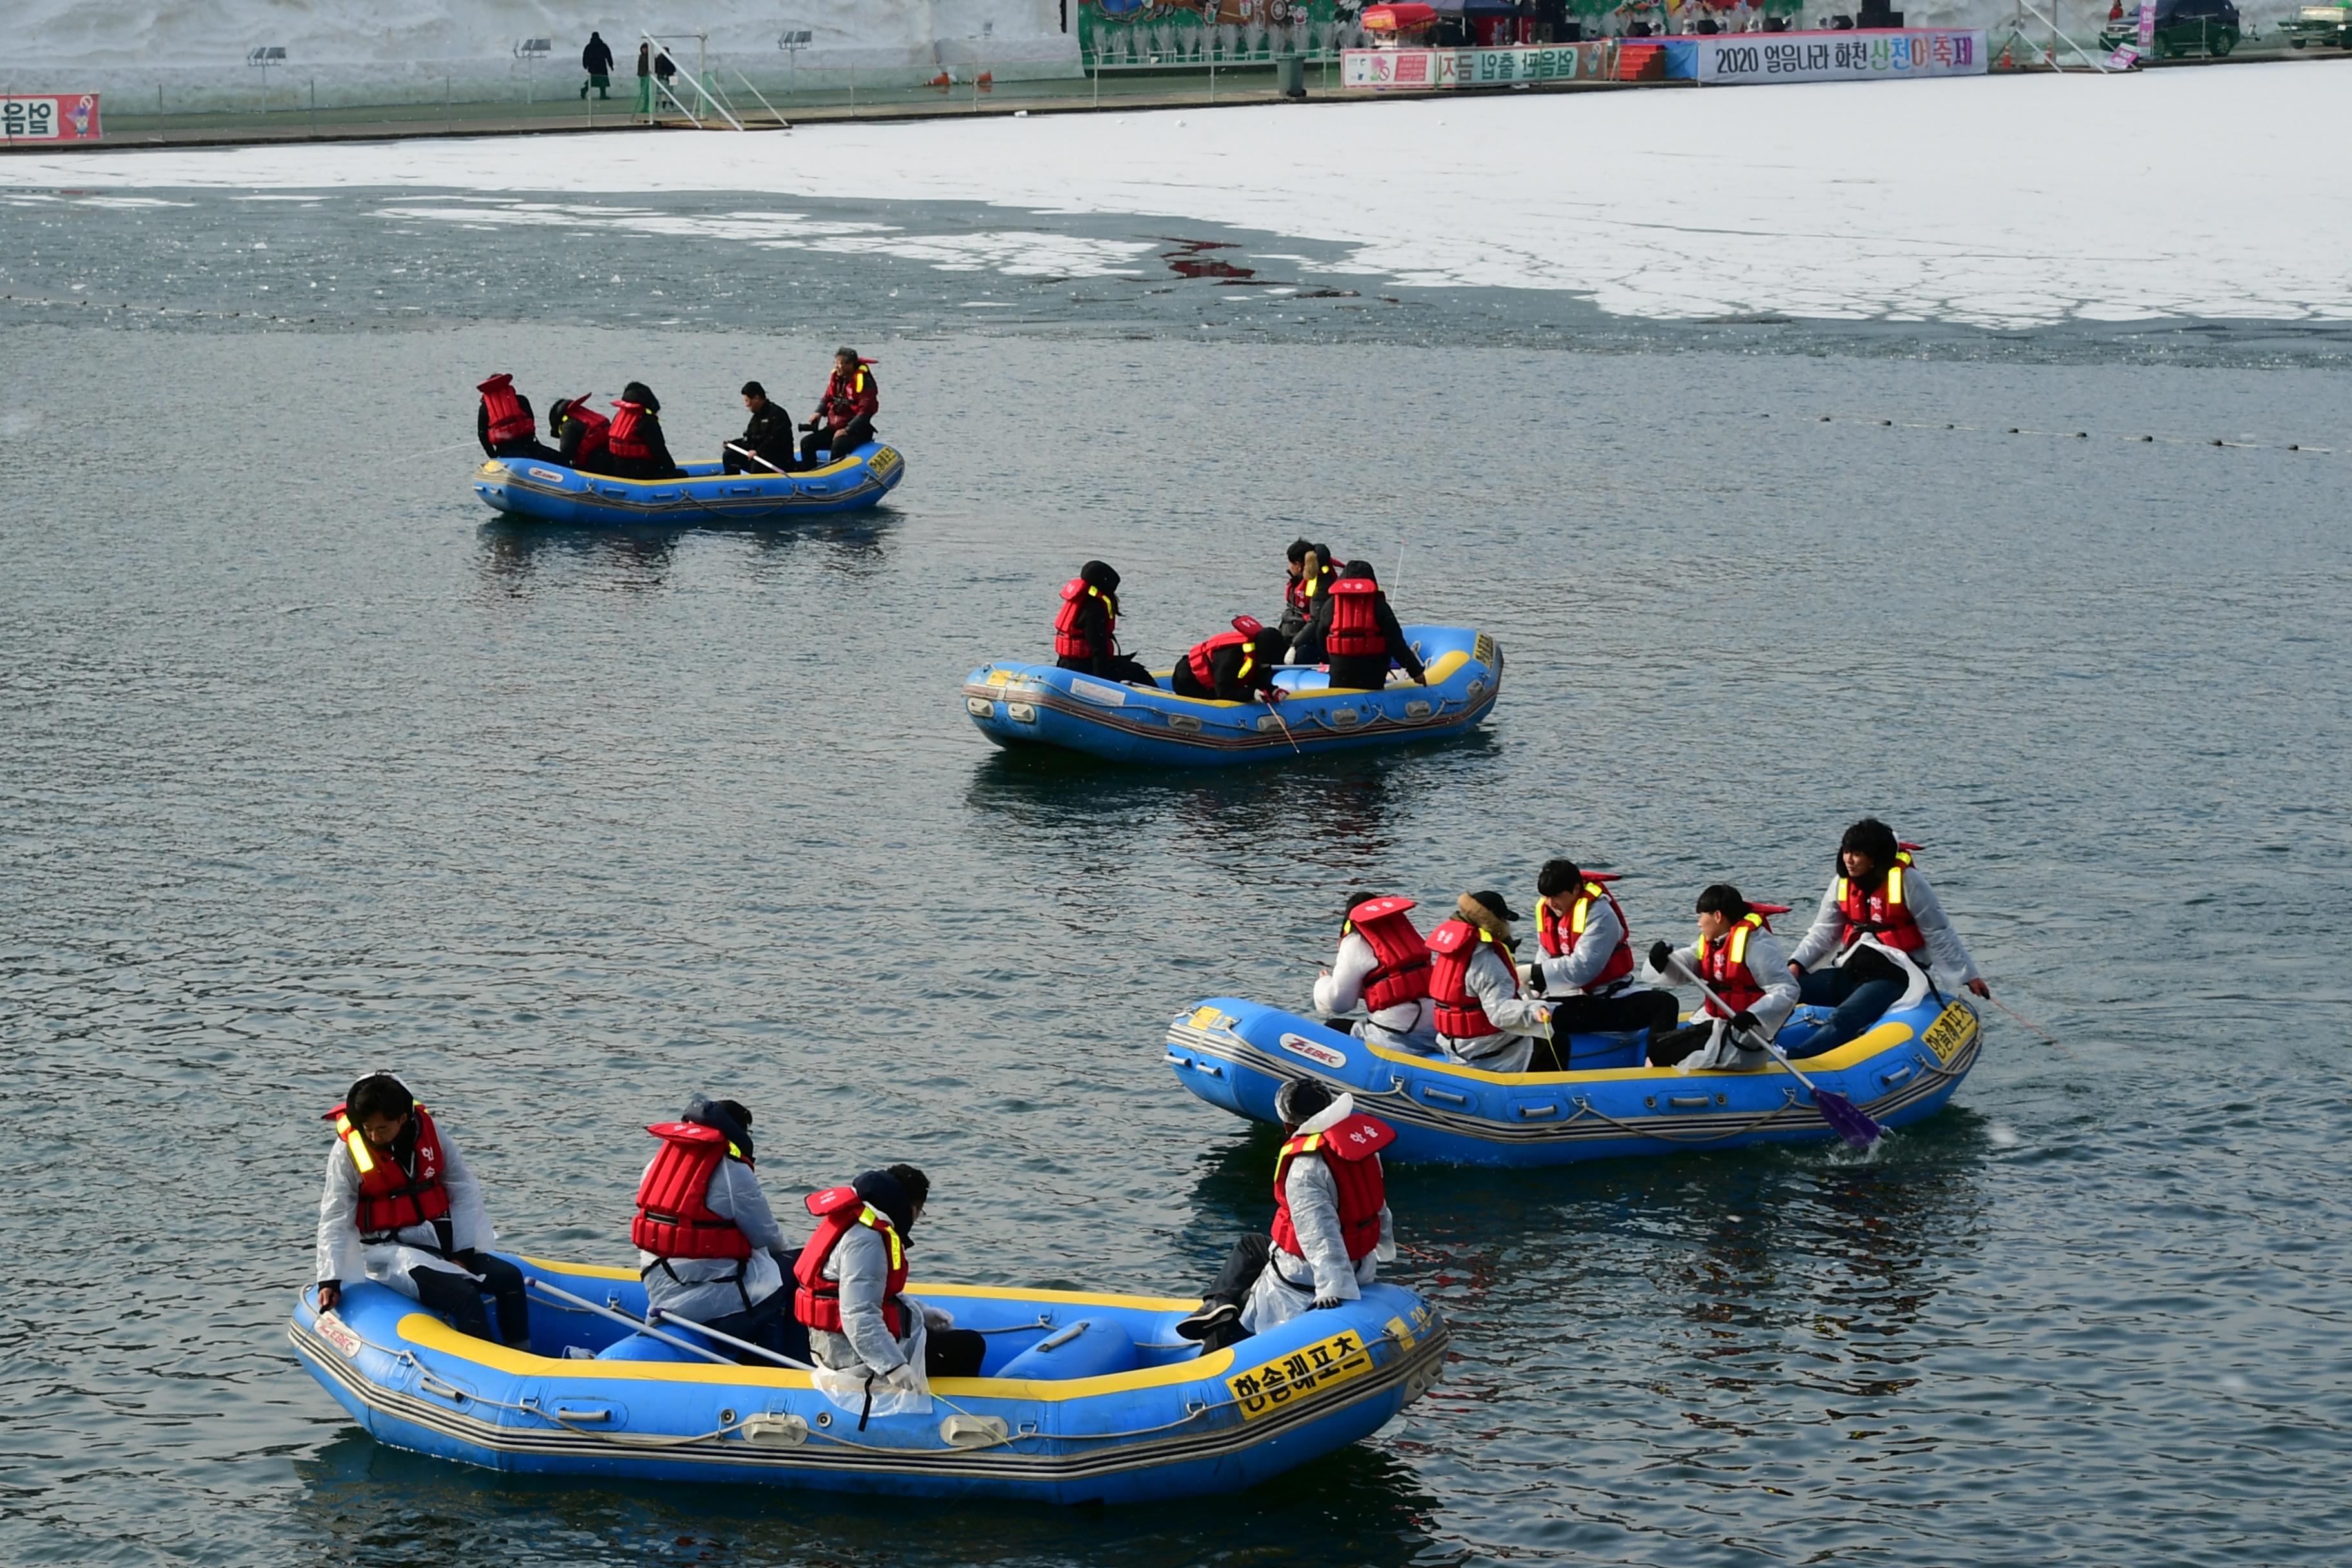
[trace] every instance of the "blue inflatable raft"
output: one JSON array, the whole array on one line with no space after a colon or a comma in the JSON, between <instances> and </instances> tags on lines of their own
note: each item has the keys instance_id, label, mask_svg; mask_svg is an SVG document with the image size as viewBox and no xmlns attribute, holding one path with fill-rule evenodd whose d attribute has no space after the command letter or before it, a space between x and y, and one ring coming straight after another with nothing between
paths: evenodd
<instances>
[{"instance_id":1,"label":"blue inflatable raft","mask_svg":"<svg viewBox=\"0 0 2352 1568\"><path fill-rule=\"evenodd\" d=\"M1169 689L1169 672L1158 672L1156 689L1106 680L1045 665L999 662L972 670L962 688L966 709L976 727L1003 747L1054 746L1125 763L1176 766L1222 765L1459 736L1475 727L1496 701L1504 667L1503 655L1490 636L1469 628L1412 626L1402 628L1425 667L1426 688L1393 670L1385 691L1333 690L1320 667L1284 667L1276 679L1286 698L1276 705L1183 698Z\"/></svg>"},{"instance_id":2,"label":"blue inflatable raft","mask_svg":"<svg viewBox=\"0 0 2352 1568\"><path fill-rule=\"evenodd\" d=\"M472 487L489 508L513 518L574 525L721 526L755 523L873 507L905 478L905 461L897 448L870 441L845 457L811 470L788 474L724 474L718 463L686 464L684 479L641 480L591 474L528 458L492 458L475 470Z\"/></svg>"},{"instance_id":3,"label":"blue inflatable raft","mask_svg":"<svg viewBox=\"0 0 2352 1568\"><path fill-rule=\"evenodd\" d=\"M983 1376L932 1380L929 1414L874 1415L865 1423L814 1387L808 1373L695 1361L589 1307L642 1315L647 1303L636 1272L509 1257L530 1279L555 1286L583 1303L565 1308L533 1287L531 1343L527 1352L462 1335L388 1287L357 1284L325 1315L305 1290L288 1331L298 1357L363 1428L394 1447L509 1472L678 1482L740 1481L855 1492L1075 1503L1234 1494L1371 1435L1438 1380L1448 1334L1442 1318L1408 1289L1377 1283L1357 1302L1313 1312L1212 1354L1172 1332L1199 1300L918 1284L908 1293L987 1335Z\"/></svg>"},{"instance_id":4,"label":"blue inflatable raft","mask_svg":"<svg viewBox=\"0 0 2352 1568\"><path fill-rule=\"evenodd\" d=\"M1398 1129L1384 1160L1489 1165L1541 1165L1611 1156L1659 1154L1772 1142L1821 1142L1834 1136L1805 1089L1777 1061L1757 1068L1684 1071L1644 1066L1647 1033L1571 1037L1571 1072L1502 1074L1377 1046L1296 1015L1247 1001L1213 997L1173 1022L1164 1058L1179 1082L1201 1099L1251 1120L1273 1122L1275 1095L1285 1079L1314 1077L1353 1094L1360 1108ZM1948 1100L1978 1057L1981 1025L1969 1005L1932 997L1889 1015L1854 1041L1799 1066L1825 1089L1844 1096L1888 1128L1902 1128L1932 1115ZM1827 1018L1827 1008L1800 1007L1778 1037L1784 1048L1798 1048Z\"/></svg>"}]
</instances>

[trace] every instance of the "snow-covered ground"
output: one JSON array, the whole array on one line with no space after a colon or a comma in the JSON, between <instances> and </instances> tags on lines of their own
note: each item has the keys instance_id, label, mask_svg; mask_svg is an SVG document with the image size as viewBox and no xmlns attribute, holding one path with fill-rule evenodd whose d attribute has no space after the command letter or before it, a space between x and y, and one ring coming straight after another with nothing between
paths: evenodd
<instances>
[{"instance_id":1,"label":"snow-covered ground","mask_svg":"<svg viewBox=\"0 0 2352 1568\"><path fill-rule=\"evenodd\" d=\"M1566 289L1616 313L1665 320L1760 312L1830 318L1879 317L2008 326L2158 317L2352 320L2352 199L2328 165L2352 89L2352 68L2298 63L2102 78L2066 76L1550 96L811 127L784 135L649 132L606 136L56 154L0 160L0 188L384 187L616 195L694 191L993 204L1026 211L1184 217L1348 246L1361 273L1409 284Z\"/></svg>"}]
</instances>

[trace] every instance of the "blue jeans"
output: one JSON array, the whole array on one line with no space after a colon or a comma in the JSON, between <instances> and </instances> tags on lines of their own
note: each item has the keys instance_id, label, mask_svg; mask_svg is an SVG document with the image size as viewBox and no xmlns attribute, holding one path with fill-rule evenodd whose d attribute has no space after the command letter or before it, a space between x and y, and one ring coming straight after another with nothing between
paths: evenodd
<instances>
[{"instance_id":1,"label":"blue jeans","mask_svg":"<svg viewBox=\"0 0 2352 1568\"><path fill-rule=\"evenodd\" d=\"M1906 990L1906 982L1893 977L1858 981L1843 968L1825 968L1804 973L1799 981L1800 1000L1805 1004L1834 1007L1828 1024L1801 1047L1790 1050L1791 1057L1809 1058L1822 1055L1859 1037L1876 1022Z\"/></svg>"}]
</instances>

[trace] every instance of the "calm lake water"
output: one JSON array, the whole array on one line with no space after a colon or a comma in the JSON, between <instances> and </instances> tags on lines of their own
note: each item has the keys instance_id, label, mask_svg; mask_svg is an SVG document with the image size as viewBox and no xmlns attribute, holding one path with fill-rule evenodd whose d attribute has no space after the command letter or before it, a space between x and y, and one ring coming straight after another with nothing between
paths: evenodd
<instances>
[{"instance_id":1,"label":"calm lake water","mask_svg":"<svg viewBox=\"0 0 2352 1568\"><path fill-rule=\"evenodd\" d=\"M992 249L782 250L711 231L383 216L391 197L268 204L164 191L152 207L50 198L0 207L9 395L0 654L0 1035L16 1064L0 1115L13 1283L0 1326L0 1556L70 1563L2336 1563L2352 1532L2346 982L2335 918L2347 900L2352 379L2253 327L1982 336L1917 327L1610 323L1557 300L1412 294L1319 271L1309 245L1094 220ZM1182 1094L1159 1059L1165 1020L1211 993L1303 1003L1343 906L1370 890L1526 892L1550 854L1617 868L1637 942L1681 936L1705 882L1809 905L1844 823L1874 812L1912 837L2000 996L2061 1036L2054 1048L1991 1013L1987 1054L1950 1110L1874 1153L1753 1151L1536 1173L1393 1171L1403 1279L1454 1324L1448 1380L1375 1439L1242 1499L1071 1513L503 1479L378 1447L293 1363L282 1327L309 1261L327 1108L361 1070L396 1067L462 1141L509 1247L617 1262L649 1121L702 1089L751 1102L780 1197L904 1158L932 1173L919 1274L1144 1291L1197 1289L1234 1232L1265 1224L1272 1140ZM1044 647L1057 584L1096 554L1126 574L1129 641L1156 660L1279 596L1280 547L1303 530L1379 563L1406 618L1477 624L1511 661L1495 719L1452 748L1216 777L1151 777L992 752L960 710L966 669ZM855 331L911 473L882 511L769 531L567 532L490 523L466 487L475 380L507 367L535 399L648 380L681 454L713 450L750 376L803 415L833 342ZM898 209L828 216L918 237L980 232L982 216ZM710 219L772 197L661 206Z\"/></svg>"}]
</instances>

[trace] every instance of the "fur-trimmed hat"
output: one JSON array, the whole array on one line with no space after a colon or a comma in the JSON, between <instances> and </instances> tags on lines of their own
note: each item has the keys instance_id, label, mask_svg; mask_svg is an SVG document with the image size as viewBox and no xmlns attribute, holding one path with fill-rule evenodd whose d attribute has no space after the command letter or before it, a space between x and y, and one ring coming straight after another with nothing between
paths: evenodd
<instances>
[{"instance_id":1,"label":"fur-trimmed hat","mask_svg":"<svg viewBox=\"0 0 2352 1568\"><path fill-rule=\"evenodd\" d=\"M1459 917L1493 935L1508 940L1512 922L1523 918L1510 910L1500 893L1490 889L1459 895L1456 908Z\"/></svg>"}]
</instances>

